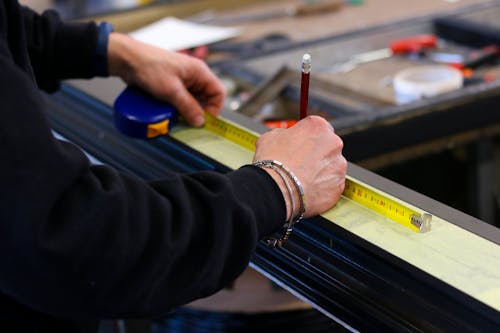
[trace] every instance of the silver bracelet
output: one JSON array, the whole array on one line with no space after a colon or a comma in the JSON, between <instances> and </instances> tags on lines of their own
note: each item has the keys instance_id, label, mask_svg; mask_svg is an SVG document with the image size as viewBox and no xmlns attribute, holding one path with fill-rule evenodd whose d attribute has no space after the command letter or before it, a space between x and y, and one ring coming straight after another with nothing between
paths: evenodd
<instances>
[{"instance_id":1,"label":"silver bracelet","mask_svg":"<svg viewBox=\"0 0 500 333\"><path fill-rule=\"evenodd\" d=\"M267 167L274 170L281 178L285 184L290 200L290 211L291 209L290 217L286 219L286 221L283 226L284 234L279 238L269 236L264 239L268 246L275 247L281 247L287 241L291 234L292 230L292 226L294 222L295 202L294 193L290 186L290 185L287 179L287 175L277 167L273 165L261 165L261 167Z\"/></svg>"},{"instance_id":2,"label":"silver bracelet","mask_svg":"<svg viewBox=\"0 0 500 333\"><path fill-rule=\"evenodd\" d=\"M266 244L272 247L280 247L284 245L291 235L294 224L299 222L303 218L305 211L305 194L301 183L294 173L281 162L274 160L260 160L252 163L252 165L269 168L277 172L278 174L283 180L287 189L290 198L291 208L291 213L290 217L283 226L284 231L282 236L279 238L271 237L265 238ZM300 200L299 211L297 215L294 215L295 205L294 193L291 188L287 179L287 178L293 182L298 193Z\"/></svg>"}]
</instances>

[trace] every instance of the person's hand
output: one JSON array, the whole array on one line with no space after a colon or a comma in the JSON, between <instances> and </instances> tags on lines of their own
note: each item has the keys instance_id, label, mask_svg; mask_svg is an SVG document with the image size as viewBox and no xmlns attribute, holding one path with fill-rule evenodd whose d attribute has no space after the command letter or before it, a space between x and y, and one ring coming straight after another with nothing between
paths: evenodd
<instances>
[{"instance_id":1,"label":"person's hand","mask_svg":"<svg viewBox=\"0 0 500 333\"><path fill-rule=\"evenodd\" d=\"M334 132L333 127L323 118L316 116L309 116L288 129L276 129L262 135L257 142L254 160L277 160L289 168L301 182L304 189L306 201L306 217L317 215L324 212L333 206L338 200L344 189L347 163L342 154L343 142ZM282 190L287 206L287 216L290 216L287 190L283 186L279 176L270 169L265 168L277 182ZM296 203L300 196L296 193Z\"/></svg>"},{"instance_id":2,"label":"person's hand","mask_svg":"<svg viewBox=\"0 0 500 333\"><path fill-rule=\"evenodd\" d=\"M159 99L174 105L187 122L194 126L201 126L204 122L204 110L214 115L218 115L222 107L225 96L225 91L223 85L203 61L190 56L161 49L141 42L119 33L110 33L108 45L108 62L109 74L119 76L129 85L136 85Z\"/></svg>"}]
</instances>

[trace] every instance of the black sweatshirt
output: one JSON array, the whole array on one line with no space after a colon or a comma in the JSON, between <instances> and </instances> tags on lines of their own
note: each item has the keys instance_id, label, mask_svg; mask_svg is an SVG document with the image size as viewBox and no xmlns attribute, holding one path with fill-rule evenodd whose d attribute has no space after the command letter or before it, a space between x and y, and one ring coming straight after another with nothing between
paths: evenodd
<instances>
[{"instance_id":1,"label":"black sweatshirt","mask_svg":"<svg viewBox=\"0 0 500 333\"><path fill-rule=\"evenodd\" d=\"M95 23L63 23L54 12L46 12L40 16L18 4L15 0L2 0L0 7L0 320L16 320L21 332L39 332L33 326L54 324L53 318L76 320L92 320L106 318L157 316L194 299L210 295L227 285L244 270L260 238L278 229L285 219L285 207L280 190L266 172L256 167L245 167L225 175L212 172L203 172L187 175L165 172L164 179L147 183L106 166L93 166L75 145L54 139L44 113L46 108L39 90L54 91L62 78L93 77L97 31ZM69 330L61 320L61 332L78 332L76 328ZM53 326L49 332L60 332Z\"/></svg>"}]
</instances>

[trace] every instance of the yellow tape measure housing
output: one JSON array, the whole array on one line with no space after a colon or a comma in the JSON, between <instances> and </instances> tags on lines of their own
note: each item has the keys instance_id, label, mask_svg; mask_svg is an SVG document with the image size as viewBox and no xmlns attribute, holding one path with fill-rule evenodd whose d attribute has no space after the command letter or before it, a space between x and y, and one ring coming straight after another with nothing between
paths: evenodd
<instances>
[{"instance_id":1,"label":"yellow tape measure housing","mask_svg":"<svg viewBox=\"0 0 500 333\"><path fill-rule=\"evenodd\" d=\"M384 216L416 232L425 232L430 230L430 223L432 216L426 213L420 213L413 209L391 198L381 191L369 188L352 178L347 177L343 196L352 200L363 206ZM220 117L215 117L207 113L206 116L205 129L210 131L251 151L255 151L255 145L260 135L234 123Z\"/></svg>"}]
</instances>

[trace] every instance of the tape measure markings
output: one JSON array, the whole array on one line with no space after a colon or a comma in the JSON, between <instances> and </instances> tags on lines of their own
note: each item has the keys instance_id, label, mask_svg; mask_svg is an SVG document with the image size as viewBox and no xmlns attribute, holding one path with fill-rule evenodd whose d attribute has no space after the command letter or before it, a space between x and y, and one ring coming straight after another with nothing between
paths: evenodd
<instances>
[{"instance_id":1,"label":"tape measure markings","mask_svg":"<svg viewBox=\"0 0 500 333\"><path fill-rule=\"evenodd\" d=\"M387 195L380 193L374 189L371 189L357 182L353 179L349 177L346 177L345 188L343 195L348 198L357 202L362 205L387 217L417 232L426 232L430 230L430 222L431 218L430 214L424 213L419 213L415 210L398 202Z\"/></svg>"},{"instance_id":2,"label":"tape measure markings","mask_svg":"<svg viewBox=\"0 0 500 333\"><path fill-rule=\"evenodd\" d=\"M255 151L255 146L259 135L241 126L226 119L218 118L207 113L206 112L205 129L206 129L215 133L231 141L252 151Z\"/></svg>"},{"instance_id":3,"label":"tape measure markings","mask_svg":"<svg viewBox=\"0 0 500 333\"><path fill-rule=\"evenodd\" d=\"M396 201L387 194L378 190L362 184L351 177L347 176L343 196L404 226L416 232L426 232L430 230L430 223L433 216L424 212L420 213L416 210ZM255 151L255 144L260 135L226 119L206 114L205 129L234 143L251 151Z\"/></svg>"},{"instance_id":4,"label":"tape measure markings","mask_svg":"<svg viewBox=\"0 0 500 333\"><path fill-rule=\"evenodd\" d=\"M118 97L115 102L114 122L116 127L125 134L134 137L150 139L168 133L171 126L176 122L177 112L174 107L152 98L147 94L134 87L127 87ZM344 196L413 230L419 232L424 232L430 230L430 214L421 214L385 196L383 192L378 192L358 183L353 179L347 178ZM225 139L247 150L241 154L246 155L254 151L259 134L228 120L205 113L205 124L204 129L220 138ZM171 135L175 137L183 136L180 132L184 133L185 139L193 140L190 128ZM219 148L217 152L218 157L227 158ZM196 142L200 142L199 128L195 136ZM236 160L231 166L235 165L242 160ZM236 155L230 157L236 158Z\"/></svg>"}]
</instances>

